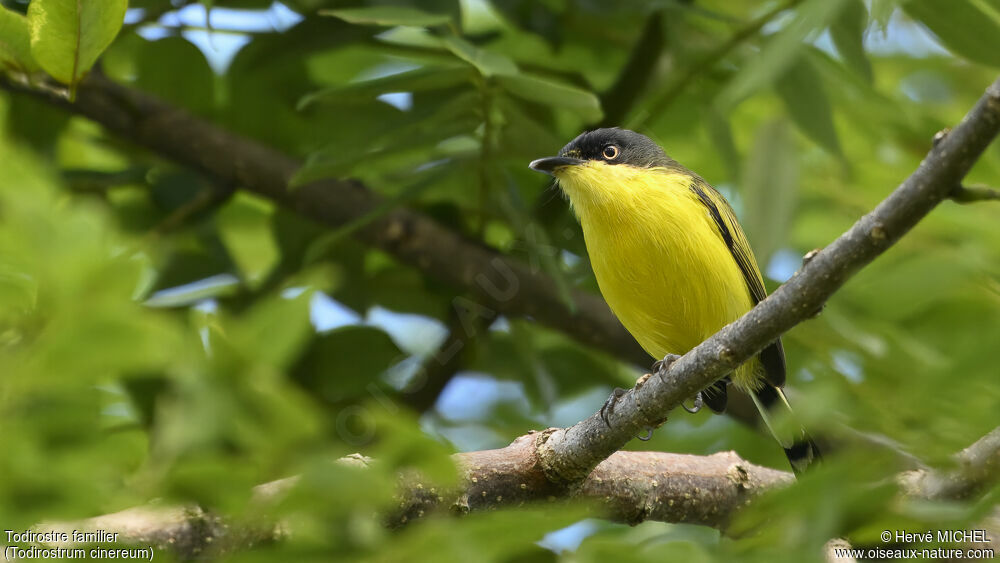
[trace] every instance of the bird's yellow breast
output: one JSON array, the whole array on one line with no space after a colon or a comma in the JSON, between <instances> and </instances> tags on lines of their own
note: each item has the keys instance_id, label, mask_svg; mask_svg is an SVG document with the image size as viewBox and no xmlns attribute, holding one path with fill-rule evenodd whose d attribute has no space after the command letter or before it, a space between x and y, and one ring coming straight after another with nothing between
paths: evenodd
<instances>
[{"instance_id":1,"label":"bird's yellow breast","mask_svg":"<svg viewBox=\"0 0 1000 563\"><path fill-rule=\"evenodd\" d=\"M706 207L691 188L692 177L680 171L662 168L642 168L591 161L586 164L559 169L557 177L580 220L593 269L602 293L614 313L645 350L658 360L668 353L683 354L749 310L753 304L745 279ZM732 378L737 386L745 389L757 386L758 363L755 359L735 371Z\"/></svg>"}]
</instances>

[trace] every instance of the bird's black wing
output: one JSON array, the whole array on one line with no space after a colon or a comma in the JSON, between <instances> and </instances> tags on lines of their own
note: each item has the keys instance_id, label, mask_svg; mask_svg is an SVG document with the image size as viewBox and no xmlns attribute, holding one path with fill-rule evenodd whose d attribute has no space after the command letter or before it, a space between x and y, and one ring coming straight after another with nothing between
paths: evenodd
<instances>
[{"instance_id":1,"label":"bird's black wing","mask_svg":"<svg viewBox=\"0 0 1000 563\"><path fill-rule=\"evenodd\" d=\"M748 241L739 224L732 208L720 193L700 178L695 177L691 185L692 190L706 207L716 226L721 237L741 271L754 304L758 303L766 297L763 279ZM778 339L760 352L759 358L764 368L767 381L777 387L781 387L785 381L786 366L781 340ZM714 410L718 410L714 406L710 405Z\"/></svg>"}]
</instances>

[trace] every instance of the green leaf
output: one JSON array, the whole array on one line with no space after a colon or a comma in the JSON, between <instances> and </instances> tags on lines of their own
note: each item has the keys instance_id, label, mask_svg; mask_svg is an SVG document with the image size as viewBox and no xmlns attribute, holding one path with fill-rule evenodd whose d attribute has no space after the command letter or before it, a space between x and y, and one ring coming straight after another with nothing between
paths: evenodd
<instances>
[{"instance_id":1,"label":"green leaf","mask_svg":"<svg viewBox=\"0 0 1000 563\"><path fill-rule=\"evenodd\" d=\"M740 159L729 122L719 113L715 107L708 105L704 112L704 122L713 145L724 165L729 178L736 182L740 175Z\"/></svg>"},{"instance_id":2,"label":"green leaf","mask_svg":"<svg viewBox=\"0 0 1000 563\"><path fill-rule=\"evenodd\" d=\"M31 55L30 44L30 29L28 21L23 15L0 6L0 65L28 72L39 69L38 64Z\"/></svg>"},{"instance_id":3,"label":"green leaf","mask_svg":"<svg viewBox=\"0 0 1000 563\"><path fill-rule=\"evenodd\" d=\"M886 33L888 30L889 23L893 13L898 9L899 5L903 0L871 0L870 11L871 19L878 27L881 32Z\"/></svg>"},{"instance_id":4,"label":"green leaf","mask_svg":"<svg viewBox=\"0 0 1000 563\"><path fill-rule=\"evenodd\" d=\"M760 127L755 137L750 154L743 166L742 188L744 215L742 222L762 268L766 268L770 256L786 241L796 204L798 184L798 170L793 138L784 120L774 120Z\"/></svg>"},{"instance_id":5,"label":"green leaf","mask_svg":"<svg viewBox=\"0 0 1000 563\"><path fill-rule=\"evenodd\" d=\"M444 39L443 45L456 56L474 66L483 76L508 75L516 75L519 71L517 65L506 56L481 49L459 37L449 36Z\"/></svg>"},{"instance_id":6,"label":"green leaf","mask_svg":"<svg viewBox=\"0 0 1000 563\"><path fill-rule=\"evenodd\" d=\"M823 80L808 57L802 57L790 67L775 85L778 93L784 102L789 114L798 126L808 137L831 153L840 156L842 152L833 121L831 105L823 87Z\"/></svg>"},{"instance_id":7,"label":"green leaf","mask_svg":"<svg viewBox=\"0 0 1000 563\"><path fill-rule=\"evenodd\" d=\"M871 83L873 79L872 68L865 51L864 44L864 36L868 23L868 14L863 2L859 0L849 0L839 16L830 27L831 38L838 52L846 64Z\"/></svg>"},{"instance_id":8,"label":"green leaf","mask_svg":"<svg viewBox=\"0 0 1000 563\"><path fill-rule=\"evenodd\" d=\"M375 384L380 375L405 356L388 334L378 328L367 326L346 326L314 337L292 369L295 379L308 390L323 401L336 402L367 396L363 393L368 386Z\"/></svg>"},{"instance_id":9,"label":"green leaf","mask_svg":"<svg viewBox=\"0 0 1000 563\"><path fill-rule=\"evenodd\" d=\"M31 53L44 70L59 81L72 86L76 84L113 40L121 28L127 6L127 0L33 0L28 7L27 16L31 29Z\"/></svg>"},{"instance_id":10,"label":"green leaf","mask_svg":"<svg viewBox=\"0 0 1000 563\"><path fill-rule=\"evenodd\" d=\"M807 0L797 11L795 18L772 38L759 52L749 60L716 98L717 105L724 112L771 83L783 74L795 61L808 38L825 28L837 17L846 0Z\"/></svg>"},{"instance_id":11,"label":"green leaf","mask_svg":"<svg viewBox=\"0 0 1000 563\"><path fill-rule=\"evenodd\" d=\"M452 66L446 67L434 66L420 68L375 79L356 82L324 89L304 96L299 102L297 108L301 110L316 102L325 101L352 102L361 102L368 101L382 94L393 92L418 92L445 89L463 83L472 77L472 71L466 66Z\"/></svg>"},{"instance_id":12,"label":"green leaf","mask_svg":"<svg viewBox=\"0 0 1000 563\"><path fill-rule=\"evenodd\" d=\"M185 38L177 36L150 42L145 40L130 49L135 57L136 69L134 73L135 86L147 92L155 92L159 98L175 103L190 111L201 114L208 113L216 103L215 90L216 85L215 76L208 64L203 53L193 44ZM118 45L102 59L103 68L107 69L107 60Z\"/></svg>"},{"instance_id":13,"label":"green leaf","mask_svg":"<svg viewBox=\"0 0 1000 563\"><path fill-rule=\"evenodd\" d=\"M258 287L280 260L280 254L272 232L271 217L273 213L272 203L240 191L215 216L220 236L233 260L240 270L241 276L251 289Z\"/></svg>"},{"instance_id":14,"label":"green leaf","mask_svg":"<svg viewBox=\"0 0 1000 563\"><path fill-rule=\"evenodd\" d=\"M304 291L299 295L290 299L274 296L256 303L252 309L242 316L227 323L226 332L236 349L242 353L244 358L256 365L265 365L282 370L297 358L312 332L310 321L310 304L313 291Z\"/></svg>"},{"instance_id":15,"label":"green leaf","mask_svg":"<svg viewBox=\"0 0 1000 563\"><path fill-rule=\"evenodd\" d=\"M472 109L476 96L459 95L431 115L405 126L394 129L388 136L368 139L366 143L355 143L347 147L336 144L312 153L307 159L306 164L294 174L289 184L291 189L320 179L345 176L357 167L370 164L374 159L414 150L432 148L442 141L454 136L473 131L479 122Z\"/></svg>"},{"instance_id":16,"label":"green leaf","mask_svg":"<svg viewBox=\"0 0 1000 563\"><path fill-rule=\"evenodd\" d=\"M942 2L938 0L912 0L903 5L906 13L923 24L950 50L972 61L1000 68L1000 3L995 0L971 0L964 2Z\"/></svg>"},{"instance_id":17,"label":"green leaf","mask_svg":"<svg viewBox=\"0 0 1000 563\"><path fill-rule=\"evenodd\" d=\"M494 103L497 109L503 116L505 125L500 132L500 140L497 153L498 157L506 158L533 159L542 154L546 154L565 143L565 138L561 137L558 131L554 131L544 120L539 120L532 107L513 96L496 96Z\"/></svg>"},{"instance_id":18,"label":"green leaf","mask_svg":"<svg viewBox=\"0 0 1000 563\"><path fill-rule=\"evenodd\" d=\"M449 23L451 19L450 15L429 13L416 8L405 6L372 6L368 7L330 10L320 10L319 15L336 17L349 23L361 25L430 27Z\"/></svg>"},{"instance_id":19,"label":"green leaf","mask_svg":"<svg viewBox=\"0 0 1000 563\"><path fill-rule=\"evenodd\" d=\"M528 74L500 75L496 80L502 87L512 94L521 98L553 107L573 110L579 113L586 122L599 121L603 115L599 99L592 93L575 87Z\"/></svg>"}]
</instances>

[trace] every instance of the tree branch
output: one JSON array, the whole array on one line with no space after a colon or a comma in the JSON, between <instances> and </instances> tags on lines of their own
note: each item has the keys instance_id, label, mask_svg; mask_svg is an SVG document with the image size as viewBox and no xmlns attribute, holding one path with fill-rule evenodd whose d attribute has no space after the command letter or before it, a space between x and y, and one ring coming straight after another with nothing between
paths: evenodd
<instances>
[{"instance_id":1,"label":"tree branch","mask_svg":"<svg viewBox=\"0 0 1000 563\"><path fill-rule=\"evenodd\" d=\"M967 498L985 486L1000 479L1000 426L953 457L956 467L949 471L914 470L903 473L900 477L900 482L906 492L911 496L928 499L958 499Z\"/></svg>"},{"instance_id":2,"label":"tree branch","mask_svg":"<svg viewBox=\"0 0 1000 563\"><path fill-rule=\"evenodd\" d=\"M453 455L460 472L460 485L456 491L445 491L440 494L428 493L430 487L411 480L405 487L400 511L390 519L390 524L401 525L440 506L446 506L459 513L518 505L522 503L555 499L580 499L594 502L599 516L633 524L648 520L691 523L723 528L735 510L761 491L795 481L789 473L752 464L742 459L734 452L722 452L707 456L652 452L618 451L603 461L584 479L570 488L552 482L540 468L538 456L540 442L555 428L522 436L503 449L463 453Z\"/></svg>"},{"instance_id":3,"label":"tree branch","mask_svg":"<svg viewBox=\"0 0 1000 563\"><path fill-rule=\"evenodd\" d=\"M460 476L458 487L441 491L415 477L403 477L398 511L388 516L387 525L400 527L441 509L449 509L455 514L517 506L522 503L573 499L591 503L594 515L633 524L648 520L691 523L723 528L737 509L762 492L795 481L789 473L751 464L730 451L704 456L648 452L618 452L600 464L587 479L572 489L558 487L546 479L535 458L538 432L519 437L503 449L453 454ZM163 506L156 503L79 521L41 523L33 528L38 532L79 530L118 534L115 544L151 545L156 550L169 550L183 560L221 554L279 538L293 530L273 519L272 510L299 482L294 477L256 486L248 511L252 519L227 520L195 506ZM363 467L372 461L357 454L337 461L342 464Z\"/></svg>"}]
</instances>

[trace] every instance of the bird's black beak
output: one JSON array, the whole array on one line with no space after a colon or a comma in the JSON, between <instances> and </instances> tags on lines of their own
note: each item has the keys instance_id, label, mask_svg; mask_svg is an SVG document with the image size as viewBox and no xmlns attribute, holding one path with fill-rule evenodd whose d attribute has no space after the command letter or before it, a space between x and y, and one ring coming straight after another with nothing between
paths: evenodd
<instances>
[{"instance_id":1,"label":"bird's black beak","mask_svg":"<svg viewBox=\"0 0 1000 563\"><path fill-rule=\"evenodd\" d=\"M586 161L584 160L572 157L559 156L555 157L548 157L535 160L530 163L530 168L537 171L552 175L557 168L582 164Z\"/></svg>"}]
</instances>

